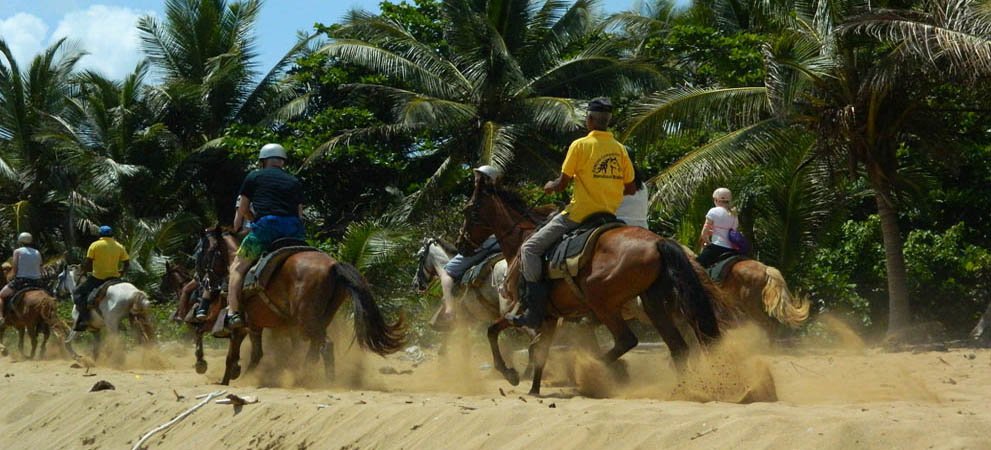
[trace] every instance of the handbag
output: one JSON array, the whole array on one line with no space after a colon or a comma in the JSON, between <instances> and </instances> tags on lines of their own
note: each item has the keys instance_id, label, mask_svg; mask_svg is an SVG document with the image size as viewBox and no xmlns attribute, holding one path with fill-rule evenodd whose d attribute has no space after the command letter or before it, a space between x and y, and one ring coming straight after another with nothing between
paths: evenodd
<instances>
[{"instance_id":1,"label":"handbag","mask_svg":"<svg viewBox=\"0 0 991 450\"><path fill-rule=\"evenodd\" d=\"M750 254L751 246L747 238L739 231L735 229L730 229L728 232L728 237L731 244L736 251L742 254Z\"/></svg>"}]
</instances>

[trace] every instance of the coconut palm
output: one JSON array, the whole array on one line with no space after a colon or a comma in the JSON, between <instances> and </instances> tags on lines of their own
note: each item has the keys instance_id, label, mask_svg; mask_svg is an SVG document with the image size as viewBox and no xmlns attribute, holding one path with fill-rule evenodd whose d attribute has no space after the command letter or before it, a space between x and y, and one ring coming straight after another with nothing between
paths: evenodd
<instances>
[{"instance_id":1,"label":"coconut palm","mask_svg":"<svg viewBox=\"0 0 991 450\"><path fill-rule=\"evenodd\" d=\"M809 134L815 139L816 155L827 164L846 164L852 176L864 176L872 189L881 221L889 288L889 332L896 331L909 323L910 314L902 236L898 220L898 194L902 186L896 152L902 144L922 148L944 141L939 123L943 116L926 107L924 93L936 80L918 62L916 56L898 47L880 46L845 36L841 23L868 9L868 5L857 0L815 0L796 2L791 24L773 41L764 46L767 75L764 86L741 88L680 88L658 94L636 105L628 129L629 137L649 142L668 135L690 133L704 127L726 131L686 156L657 178L661 195L689 195L709 178L723 176L742 166L755 165L786 155Z\"/></svg>"},{"instance_id":2,"label":"coconut palm","mask_svg":"<svg viewBox=\"0 0 991 450\"><path fill-rule=\"evenodd\" d=\"M656 82L656 71L639 60L625 59L623 42L602 38L593 15L595 0L580 0L570 5L564 1L502 0L475 1L445 0L442 4L448 52L441 52L417 39L414 33L395 20L361 11L352 11L321 51L345 63L360 66L384 77L382 84L357 84L350 87L359 93L388 98L393 114L391 123L380 126L350 130L325 143L313 157L356 139L378 139L383 136L407 136L415 140L427 137L438 143L439 163L433 175L411 199L413 205L439 186L449 173L468 165L484 163L507 167L518 154L527 156L526 168L543 176L557 167L547 159L548 149L559 149L582 128L579 107L583 99L605 95L621 95Z\"/></svg>"},{"instance_id":3,"label":"coconut palm","mask_svg":"<svg viewBox=\"0 0 991 450\"><path fill-rule=\"evenodd\" d=\"M232 160L223 149L221 138L225 129L233 124L270 125L279 123L301 114L307 106L308 96L284 75L286 70L297 54L304 49L309 38L303 38L267 72L262 75L257 69L257 54L255 49L254 28L261 5L259 0L229 1L221 0L166 0L164 20L149 15L141 18L138 24L145 52L153 69L162 77L162 83L154 89L164 112L163 122L175 133L185 151L199 150L190 155L180 169L190 182L204 184L212 200L212 205L222 221L230 223L233 213L232 205L244 171L242 164Z\"/></svg>"}]
</instances>

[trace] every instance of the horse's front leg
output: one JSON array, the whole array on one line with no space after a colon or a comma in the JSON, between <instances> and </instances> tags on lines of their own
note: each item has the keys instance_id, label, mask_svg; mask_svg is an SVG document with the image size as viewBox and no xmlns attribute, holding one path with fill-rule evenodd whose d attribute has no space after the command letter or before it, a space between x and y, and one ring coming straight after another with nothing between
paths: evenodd
<instances>
[{"instance_id":1,"label":"horse's front leg","mask_svg":"<svg viewBox=\"0 0 991 450\"><path fill-rule=\"evenodd\" d=\"M542 375L549 353L549 349L554 337L557 328L558 318L551 318L543 323L541 330L535 342L531 344L529 349L530 357L533 367L533 375L531 389L529 394L534 396L539 395Z\"/></svg>"},{"instance_id":2,"label":"horse's front leg","mask_svg":"<svg viewBox=\"0 0 991 450\"><path fill-rule=\"evenodd\" d=\"M20 353L22 356L26 356L24 349L24 345L25 329L21 328L17 328L18 334L18 349Z\"/></svg>"},{"instance_id":3,"label":"horse's front leg","mask_svg":"<svg viewBox=\"0 0 991 450\"><path fill-rule=\"evenodd\" d=\"M196 358L195 369L198 374L202 374L206 372L208 367L208 364L204 357L203 342L203 336L206 330L198 327L194 331L195 356Z\"/></svg>"},{"instance_id":4,"label":"horse's front leg","mask_svg":"<svg viewBox=\"0 0 991 450\"><path fill-rule=\"evenodd\" d=\"M36 353L38 341L37 342L38 335L38 331L37 326L31 328L28 332L29 337L31 342L31 350L30 354L29 359L33 359Z\"/></svg>"},{"instance_id":5,"label":"horse's front leg","mask_svg":"<svg viewBox=\"0 0 991 450\"><path fill-rule=\"evenodd\" d=\"M44 359L46 354L47 342L49 339L51 332L51 327L46 325L42 330L43 339L42 339L40 355L39 356L40 359Z\"/></svg>"},{"instance_id":6,"label":"horse's front leg","mask_svg":"<svg viewBox=\"0 0 991 450\"><path fill-rule=\"evenodd\" d=\"M502 318L488 328L487 335L492 353L494 368L498 371L514 386L519 385L519 374L515 369L507 367L502 355L499 347L498 338L502 331L511 326L505 318Z\"/></svg>"},{"instance_id":7,"label":"horse's front leg","mask_svg":"<svg viewBox=\"0 0 991 450\"><path fill-rule=\"evenodd\" d=\"M230 380L238 378L241 373L241 368L239 364L240 356L240 348L247 333L248 332L243 328L232 330L226 361L225 372L221 384L228 385Z\"/></svg>"}]
</instances>

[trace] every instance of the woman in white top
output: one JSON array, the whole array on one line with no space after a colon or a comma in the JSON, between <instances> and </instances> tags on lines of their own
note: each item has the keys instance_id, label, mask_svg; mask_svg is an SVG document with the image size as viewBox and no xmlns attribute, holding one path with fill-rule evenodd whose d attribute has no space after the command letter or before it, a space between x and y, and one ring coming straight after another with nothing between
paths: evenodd
<instances>
[{"instance_id":1,"label":"woman in white top","mask_svg":"<svg viewBox=\"0 0 991 450\"><path fill-rule=\"evenodd\" d=\"M18 291L25 288L33 286L40 286L41 271L42 259L39 251L29 246L33 241L32 236L28 233L21 233L18 237L18 244L21 246L13 252L11 272L14 277L0 292L0 323L4 322L4 301L12 296Z\"/></svg>"},{"instance_id":2,"label":"woman in white top","mask_svg":"<svg viewBox=\"0 0 991 450\"><path fill-rule=\"evenodd\" d=\"M647 187L643 180L643 176L639 168L635 168L635 177L634 182L638 190L634 194L623 197L623 201L615 213L616 217L629 225L648 228L647 218L649 206L649 195Z\"/></svg>"},{"instance_id":3,"label":"woman in white top","mask_svg":"<svg viewBox=\"0 0 991 450\"><path fill-rule=\"evenodd\" d=\"M728 237L730 229L738 229L739 223L735 211L731 208L732 194L728 188L717 188L712 195L715 206L709 210L700 236L699 243L702 249L697 258L698 262L704 267L710 267L721 259L727 253L736 253Z\"/></svg>"}]
</instances>

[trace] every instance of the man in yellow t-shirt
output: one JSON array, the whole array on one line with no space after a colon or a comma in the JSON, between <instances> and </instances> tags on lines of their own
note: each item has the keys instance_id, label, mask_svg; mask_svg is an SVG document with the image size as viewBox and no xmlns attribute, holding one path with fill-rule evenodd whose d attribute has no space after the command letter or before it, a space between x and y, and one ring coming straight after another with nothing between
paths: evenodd
<instances>
[{"instance_id":1,"label":"man in yellow t-shirt","mask_svg":"<svg viewBox=\"0 0 991 450\"><path fill-rule=\"evenodd\" d=\"M113 232L111 227L104 225L99 228L100 238L89 246L85 260L82 265L82 272L89 274L85 282L76 289L73 295L74 302L79 313L77 321L73 329L77 331L86 331L90 317L90 313L87 301L89 294L95 289L99 288L104 282L121 276L129 267L129 257L125 248L113 238Z\"/></svg>"},{"instance_id":2,"label":"man in yellow t-shirt","mask_svg":"<svg viewBox=\"0 0 991 450\"><path fill-rule=\"evenodd\" d=\"M521 271L524 279L521 298L527 314L508 318L515 325L537 329L544 320L549 286L543 279L543 254L566 233L574 229L591 214L602 212L615 214L625 195L630 195L636 192L633 167L625 147L617 141L607 129L611 119L612 105L607 98L596 98L589 103L586 125L590 132L587 136L576 140L570 146L558 178L545 184L544 191L550 193L563 191L574 181L574 189L571 201L564 211L556 215L545 225L528 238L521 248Z\"/></svg>"}]
</instances>

